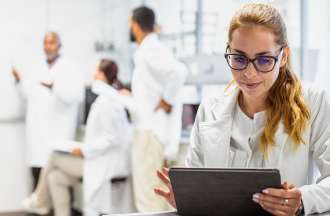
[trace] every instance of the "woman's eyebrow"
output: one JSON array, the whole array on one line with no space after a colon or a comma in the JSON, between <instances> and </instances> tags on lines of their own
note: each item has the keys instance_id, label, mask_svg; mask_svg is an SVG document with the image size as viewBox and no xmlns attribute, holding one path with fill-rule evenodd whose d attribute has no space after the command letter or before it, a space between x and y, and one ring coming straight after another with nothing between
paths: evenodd
<instances>
[{"instance_id":1,"label":"woman's eyebrow","mask_svg":"<svg viewBox=\"0 0 330 216\"><path fill-rule=\"evenodd\" d=\"M265 51L257 53L254 55L257 56L268 54L272 54L272 52L268 51ZM246 55L247 53L241 50L235 49L232 50L238 53Z\"/></svg>"},{"instance_id":2,"label":"woman's eyebrow","mask_svg":"<svg viewBox=\"0 0 330 216\"><path fill-rule=\"evenodd\" d=\"M238 52L236 53L247 54L245 52L237 49L233 49L233 51Z\"/></svg>"}]
</instances>

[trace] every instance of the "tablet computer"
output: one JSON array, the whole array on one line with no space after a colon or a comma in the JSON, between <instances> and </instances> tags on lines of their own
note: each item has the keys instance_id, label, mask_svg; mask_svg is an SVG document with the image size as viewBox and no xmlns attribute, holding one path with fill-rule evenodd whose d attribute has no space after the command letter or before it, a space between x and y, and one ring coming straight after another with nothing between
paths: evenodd
<instances>
[{"instance_id":1,"label":"tablet computer","mask_svg":"<svg viewBox=\"0 0 330 216\"><path fill-rule=\"evenodd\" d=\"M242 215L271 215L265 211L256 203L252 201L253 194L260 192L264 189L269 187L276 188L281 188L281 180L279 170L275 169L224 169L202 168L170 168L169 174L176 202L179 215L187 216L204 215L224 215L229 216L233 215L237 216Z\"/></svg>"}]
</instances>

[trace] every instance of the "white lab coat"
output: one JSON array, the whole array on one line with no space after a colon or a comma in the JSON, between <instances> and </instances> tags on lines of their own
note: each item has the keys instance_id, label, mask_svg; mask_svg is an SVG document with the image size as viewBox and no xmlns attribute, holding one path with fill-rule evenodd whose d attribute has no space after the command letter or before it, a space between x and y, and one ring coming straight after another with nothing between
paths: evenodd
<instances>
[{"instance_id":1,"label":"white lab coat","mask_svg":"<svg viewBox=\"0 0 330 216\"><path fill-rule=\"evenodd\" d=\"M302 197L306 214L318 212L322 212L330 210L330 102L326 92L320 92L310 87L304 86L303 92L305 100L311 111L311 119L310 124L305 131L303 135L303 139L307 145L302 144L296 151L292 150L291 142L288 136L285 132L283 124L280 124L275 136L277 146L269 152L269 157L265 162L265 168L279 168L282 182L287 181L298 187L302 193ZM231 160L235 157L240 157L243 161L248 161L251 156L251 152L245 151L232 152L230 146L231 130L233 119L233 113L237 98L237 89L233 92L216 98L210 99L202 103L199 109L191 136L191 142L187 157L186 164L189 167L228 167ZM321 176L317 179L317 183L313 182L316 173L319 169Z\"/></svg>"},{"instance_id":2,"label":"white lab coat","mask_svg":"<svg viewBox=\"0 0 330 216\"><path fill-rule=\"evenodd\" d=\"M2 102L0 108L0 136L1 140L0 163L1 178L0 179L0 212L16 211L21 209L21 202L27 195L29 191L29 186L30 178L25 159L24 112L24 105L16 88L15 80L11 73L11 68L1 65L0 86L0 98Z\"/></svg>"},{"instance_id":3,"label":"white lab coat","mask_svg":"<svg viewBox=\"0 0 330 216\"><path fill-rule=\"evenodd\" d=\"M86 129L86 137L82 149L83 154L85 158L83 170L83 187L85 211L88 216L95 215L90 212L107 213L111 212L111 178L116 177L127 177L130 173L129 146L132 141L132 127L129 122L123 106L110 100L104 95L103 90L108 88L115 91L112 87L100 81L94 81L92 88L93 92L99 95L93 104L88 119Z\"/></svg>"},{"instance_id":4,"label":"white lab coat","mask_svg":"<svg viewBox=\"0 0 330 216\"><path fill-rule=\"evenodd\" d=\"M159 41L158 36L154 33L147 35L143 40L135 54L134 59L135 67L132 80L132 95L136 103L137 130L150 130L155 134L164 147L164 155L166 159L175 160L178 152L181 133L182 101L180 101L179 94L180 90L184 83L187 76L187 69L182 63L178 62L171 51ZM168 102L174 107L170 114L166 114L162 109L156 112L154 110L161 98Z\"/></svg>"},{"instance_id":5,"label":"white lab coat","mask_svg":"<svg viewBox=\"0 0 330 216\"><path fill-rule=\"evenodd\" d=\"M160 42L156 34L152 33L147 36L140 45L134 56L135 67L132 80L132 99L120 95L116 92L107 91L107 95L114 99L122 103L130 110L135 126L138 131L151 131L158 139L164 147L164 155L166 159L175 160L178 152L181 133L182 101L180 101L179 92L184 83L187 76L187 70L184 64L176 60L172 52ZM163 99L172 105L172 112L168 115L161 109L155 112L155 109L161 99Z\"/></svg>"},{"instance_id":6,"label":"white lab coat","mask_svg":"<svg viewBox=\"0 0 330 216\"><path fill-rule=\"evenodd\" d=\"M60 57L50 69L45 62L35 67L28 77L23 77L20 86L23 94L26 98L27 105L26 124L26 129L28 152L28 161L30 166L35 167L41 167L45 165L51 152L56 144L64 140L74 140L78 120L78 114L79 106L83 98L83 84L82 74L73 64ZM41 85L40 81L54 81L53 89L49 89Z\"/></svg>"}]
</instances>

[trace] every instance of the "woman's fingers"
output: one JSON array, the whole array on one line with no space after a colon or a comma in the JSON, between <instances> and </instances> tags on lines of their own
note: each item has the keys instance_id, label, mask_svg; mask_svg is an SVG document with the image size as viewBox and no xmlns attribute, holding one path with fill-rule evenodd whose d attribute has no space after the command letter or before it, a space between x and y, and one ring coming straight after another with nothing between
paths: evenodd
<instances>
[{"instance_id":1,"label":"woman's fingers","mask_svg":"<svg viewBox=\"0 0 330 216\"><path fill-rule=\"evenodd\" d=\"M282 185L283 189L289 189L289 186L287 182L284 182Z\"/></svg>"},{"instance_id":2,"label":"woman's fingers","mask_svg":"<svg viewBox=\"0 0 330 216\"><path fill-rule=\"evenodd\" d=\"M171 184L170 183L170 179L169 181L168 175L167 175L162 172L158 170L157 171L157 175L162 181L164 183L167 185Z\"/></svg>"},{"instance_id":3,"label":"woman's fingers","mask_svg":"<svg viewBox=\"0 0 330 216\"><path fill-rule=\"evenodd\" d=\"M274 200L273 198L270 202L270 200L254 199L253 200L258 203L262 206L266 207L268 209L276 210L284 212L289 213L293 212L293 208L291 206L285 205L284 206L284 202L280 202L279 200Z\"/></svg>"},{"instance_id":4,"label":"woman's fingers","mask_svg":"<svg viewBox=\"0 0 330 216\"><path fill-rule=\"evenodd\" d=\"M253 195L253 200L264 203L262 202L267 202L275 204L281 206L290 206L294 207L298 204L297 203L296 199L287 199L287 203L285 203L285 199L271 196L269 195L260 194L258 193Z\"/></svg>"},{"instance_id":5,"label":"woman's fingers","mask_svg":"<svg viewBox=\"0 0 330 216\"><path fill-rule=\"evenodd\" d=\"M155 193L166 198L167 199L171 198L170 197L170 192L167 192L161 189L157 188L155 188L154 191Z\"/></svg>"},{"instance_id":6,"label":"woman's fingers","mask_svg":"<svg viewBox=\"0 0 330 216\"><path fill-rule=\"evenodd\" d=\"M163 167L162 170L164 174L168 177L169 176L168 172L169 174L169 168L165 167Z\"/></svg>"},{"instance_id":7,"label":"woman's fingers","mask_svg":"<svg viewBox=\"0 0 330 216\"><path fill-rule=\"evenodd\" d=\"M174 198L172 194L170 193L172 192L167 192L161 189L157 188L155 188L154 191L156 194L161 196L165 198L170 205L174 208L176 208L176 203Z\"/></svg>"},{"instance_id":8,"label":"woman's fingers","mask_svg":"<svg viewBox=\"0 0 330 216\"><path fill-rule=\"evenodd\" d=\"M269 202L280 205L283 203L283 199L279 200L280 199L272 196L260 194L254 194L253 196L253 200L259 203L260 202Z\"/></svg>"},{"instance_id":9,"label":"woman's fingers","mask_svg":"<svg viewBox=\"0 0 330 216\"><path fill-rule=\"evenodd\" d=\"M267 195L269 195L280 198L285 199L295 199L300 196L299 192L294 189L287 190L283 189L268 188L262 191L262 192Z\"/></svg>"},{"instance_id":10,"label":"woman's fingers","mask_svg":"<svg viewBox=\"0 0 330 216\"><path fill-rule=\"evenodd\" d=\"M262 191L264 193L258 193L253 195L253 201L258 203L267 211L273 214L278 215L294 215L298 208L299 208L301 200L301 193L298 189L287 183L285 183L282 185L284 189L282 189L268 188Z\"/></svg>"},{"instance_id":11,"label":"woman's fingers","mask_svg":"<svg viewBox=\"0 0 330 216\"><path fill-rule=\"evenodd\" d=\"M269 212L273 215L280 216L287 216L288 214L286 212L276 209L269 207L263 204L260 204L261 207L265 210Z\"/></svg>"},{"instance_id":12,"label":"woman's fingers","mask_svg":"<svg viewBox=\"0 0 330 216\"><path fill-rule=\"evenodd\" d=\"M289 182L284 182L282 185L282 187L286 190L293 189L295 186L292 184L287 183Z\"/></svg>"},{"instance_id":13,"label":"woman's fingers","mask_svg":"<svg viewBox=\"0 0 330 216\"><path fill-rule=\"evenodd\" d=\"M283 205L283 201L282 203L277 199L279 198L275 198L267 196L267 198L265 198L266 196L262 197L264 198L259 198L262 196L255 196L254 194L253 199L253 201L257 203L265 210L269 212L274 215L291 215L293 211L289 206Z\"/></svg>"}]
</instances>

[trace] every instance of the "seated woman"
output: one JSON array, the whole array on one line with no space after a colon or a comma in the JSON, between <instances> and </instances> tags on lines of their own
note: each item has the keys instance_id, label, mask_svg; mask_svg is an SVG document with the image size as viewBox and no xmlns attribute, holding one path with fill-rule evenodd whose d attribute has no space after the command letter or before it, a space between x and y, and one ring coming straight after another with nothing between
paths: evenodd
<instances>
[{"instance_id":1,"label":"seated woman","mask_svg":"<svg viewBox=\"0 0 330 216\"><path fill-rule=\"evenodd\" d=\"M231 20L225 57L233 75L233 81L222 96L204 101L200 106L191 136L191 141L186 163L187 167L207 167L276 168L280 170L283 185L282 189L265 188L262 193L256 193L250 198L264 209L274 215L295 215L303 211L307 214L324 212L330 210L330 109L329 98L325 92L320 92L310 87L303 86L292 70L290 62L290 53L285 24L280 14L274 7L264 4L249 4L242 7ZM158 176L167 184L169 191L155 189L156 193L164 197L175 207L176 205L167 171L165 168L158 172ZM315 163L321 175L315 184L313 169Z\"/></svg>"},{"instance_id":2,"label":"seated woman","mask_svg":"<svg viewBox=\"0 0 330 216\"><path fill-rule=\"evenodd\" d=\"M132 136L132 128L128 120L126 111L121 105L117 104L102 95L103 90L118 85L117 73L118 73L117 65L112 61L103 58L97 67L94 78L92 89L98 96L96 100L92 105L90 113L87 120L85 142L76 147L68 154L58 152L54 152L51 156L47 165L42 171L37 187L33 194L23 201L25 209L29 212L40 214L45 214L49 212L51 207L54 207L55 216L70 216L71 209L69 188L77 184L83 176L84 211L86 215L97 215L100 213L106 213L110 211L111 197L111 187L110 178L118 176L124 176L129 174L128 146L131 142Z\"/></svg>"}]
</instances>

